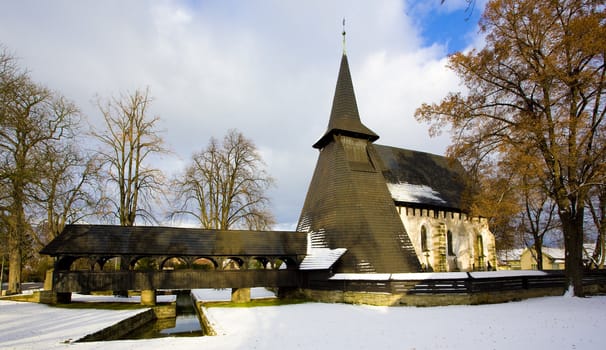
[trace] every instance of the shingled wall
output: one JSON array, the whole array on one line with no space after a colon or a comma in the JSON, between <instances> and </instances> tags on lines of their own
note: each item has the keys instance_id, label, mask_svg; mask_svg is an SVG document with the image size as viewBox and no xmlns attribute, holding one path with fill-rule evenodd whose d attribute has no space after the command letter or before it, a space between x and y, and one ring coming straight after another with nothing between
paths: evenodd
<instances>
[{"instance_id":1,"label":"shingled wall","mask_svg":"<svg viewBox=\"0 0 606 350\"><path fill-rule=\"evenodd\" d=\"M347 248L347 251L334 268L334 272L415 272L421 269L412 245L398 214L381 172L373 168L377 161L377 157L369 141L353 142L349 136L335 135L333 142L328 143L321 151L305 202L297 229L299 231L323 232L322 238L312 243L329 248ZM359 153L364 154L366 161L360 160Z\"/></svg>"},{"instance_id":2,"label":"shingled wall","mask_svg":"<svg viewBox=\"0 0 606 350\"><path fill-rule=\"evenodd\" d=\"M366 272L371 273L394 272L413 272L420 271L421 267L409 237L400 219L380 167L380 159L372 143L380 137L362 123L359 114L348 63L347 56L343 54L340 65L331 112L326 132L312 147L321 150L296 231L311 232L311 246L330 248L347 248L346 252L332 269L336 272Z\"/></svg>"}]
</instances>

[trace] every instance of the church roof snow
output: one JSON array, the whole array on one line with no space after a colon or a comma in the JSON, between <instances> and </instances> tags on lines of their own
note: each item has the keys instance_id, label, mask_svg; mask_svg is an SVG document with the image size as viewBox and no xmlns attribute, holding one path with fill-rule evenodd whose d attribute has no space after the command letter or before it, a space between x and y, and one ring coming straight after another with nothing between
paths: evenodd
<instances>
[{"instance_id":1,"label":"church roof snow","mask_svg":"<svg viewBox=\"0 0 606 350\"><path fill-rule=\"evenodd\" d=\"M388 183L387 186L394 200L398 202L420 203L430 201L442 203L446 203L447 202L440 197L440 193L426 185L418 185L406 183Z\"/></svg>"},{"instance_id":2,"label":"church roof snow","mask_svg":"<svg viewBox=\"0 0 606 350\"><path fill-rule=\"evenodd\" d=\"M303 260L299 266L299 270L325 270L331 268L336 262L348 249L342 248L331 249L329 248L309 248L306 256Z\"/></svg>"},{"instance_id":3,"label":"church roof snow","mask_svg":"<svg viewBox=\"0 0 606 350\"><path fill-rule=\"evenodd\" d=\"M380 166L388 188L394 201L399 203L420 206L438 207L458 211L466 211L464 199L467 194L466 173L458 161L442 156L428 153L393 147L373 144L382 163Z\"/></svg>"}]
</instances>

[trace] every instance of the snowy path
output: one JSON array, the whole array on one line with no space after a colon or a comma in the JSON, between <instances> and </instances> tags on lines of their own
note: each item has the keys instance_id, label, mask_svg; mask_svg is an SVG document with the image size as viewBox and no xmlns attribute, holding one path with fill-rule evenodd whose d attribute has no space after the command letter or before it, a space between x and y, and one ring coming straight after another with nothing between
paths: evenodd
<instances>
[{"instance_id":1,"label":"snowy path","mask_svg":"<svg viewBox=\"0 0 606 350\"><path fill-rule=\"evenodd\" d=\"M377 307L353 305L312 303L272 307L242 308L209 308L212 318L220 324L220 335L215 337L185 338L164 338L148 340L104 342L66 345L60 342L100 328L137 311L74 310L51 308L44 305L8 302L0 302L0 348L31 349L65 348L74 349L165 349L169 347L178 349L418 349L603 349L603 330L606 323L606 297L580 298L550 297L495 305L434 307L430 308L400 307Z\"/></svg>"}]
</instances>

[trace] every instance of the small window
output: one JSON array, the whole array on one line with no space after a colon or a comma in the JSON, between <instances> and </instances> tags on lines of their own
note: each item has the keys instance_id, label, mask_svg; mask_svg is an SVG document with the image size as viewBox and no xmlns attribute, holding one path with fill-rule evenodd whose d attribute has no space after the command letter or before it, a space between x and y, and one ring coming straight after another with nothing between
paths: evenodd
<instances>
[{"instance_id":1,"label":"small window","mask_svg":"<svg viewBox=\"0 0 606 350\"><path fill-rule=\"evenodd\" d=\"M453 247L453 236L451 231L449 229L447 232L447 253L449 256L453 256L455 255Z\"/></svg>"},{"instance_id":2,"label":"small window","mask_svg":"<svg viewBox=\"0 0 606 350\"><path fill-rule=\"evenodd\" d=\"M422 226L421 229L421 248L423 252L425 252L429 250L428 248L427 239L427 230L425 226Z\"/></svg>"},{"instance_id":3,"label":"small window","mask_svg":"<svg viewBox=\"0 0 606 350\"><path fill-rule=\"evenodd\" d=\"M483 244L483 240L482 236L478 236L477 239L478 252L479 256L483 256L484 250Z\"/></svg>"}]
</instances>

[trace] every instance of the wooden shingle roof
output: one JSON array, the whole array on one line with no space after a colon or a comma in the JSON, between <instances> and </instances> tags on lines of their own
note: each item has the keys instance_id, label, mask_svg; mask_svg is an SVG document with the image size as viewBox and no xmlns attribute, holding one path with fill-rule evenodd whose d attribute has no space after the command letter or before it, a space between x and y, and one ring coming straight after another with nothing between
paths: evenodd
<instances>
[{"instance_id":1,"label":"wooden shingle roof","mask_svg":"<svg viewBox=\"0 0 606 350\"><path fill-rule=\"evenodd\" d=\"M187 228L140 226L129 227L108 225L67 225L63 232L45 247L41 253L53 256L64 255L99 255L108 256L129 255L164 256L168 255L183 256L224 256L235 255L256 256L305 255L307 244L306 233L282 231L234 231Z\"/></svg>"},{"instance_id":2,"label":"wooden shingle roof","mask_svg":"<svg viewBox=\"0 0 606 350\"><path fill-rule=\"evenodd\" d=\"M337 134L342 134L356 137L366 139L370 141L375 141L380 137L368 128L361 122L359 114L348 63L347 56L343 54L334 95L331 113L326 133L312 146L315 148L321 149L332 139L332 135Z\"/></svg>"},{"instance_id":3,"label":"wooden shingle roof","mask_svg":"<svg viewBox=\"0 0 606 350\"><path fill-rule=\"evenodd\" d=\"M315 245L333 249L346 247L347 251L333 268L336 273L369 272L378 273L393 272L420 272L420 265L409 237L396 209L381 172L372 166L379 161L368 140L358 145L362 149L357 153L366 155L367 163L348 160L349 136L337 136L334 141L327 144L320 153L304 204L297 228L298 231L313 232Z\"/></svg>"},{"instance_id":4,"label":"wooden shingle roof","mask_svg":"<svg viewBox=\"0 0 606 350\"><path fill-rule=\"evenodd\" d=\"M453 159L433 154L381 145L373 145L381 161L380 167L394 201L402 204L438 208L444 208L456 211L463 211L467 209L464 199L468 194L465 171L459 162Z\"/></svg>"}]
</instances>

